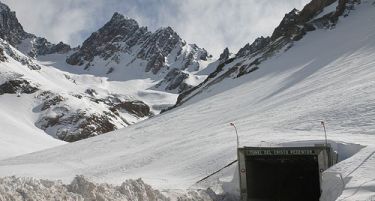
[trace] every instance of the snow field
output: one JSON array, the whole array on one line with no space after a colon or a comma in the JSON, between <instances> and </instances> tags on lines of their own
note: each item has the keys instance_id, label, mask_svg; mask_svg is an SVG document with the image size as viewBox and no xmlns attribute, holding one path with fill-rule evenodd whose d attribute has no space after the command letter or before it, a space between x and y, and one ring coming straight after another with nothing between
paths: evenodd
<instances>
[{"instance_id":1,"label":"snow field","mask_svg":"<svg viewBox=\"0 0 375 201\"><path fill-rule=\"evenodd\" d=\"M207 175L217 170L236 159L236 140L233 128L227 124L234 122L238 128L241 146L271 146L290 145L297 141L305 143L324 140L324 135L319 121L326 122L329 140L335 143L342 161L325 172L323 179L323 194L322 201L341 200L373 200L375 195L375 112L373 100L375 100L375 25L374 6L365 1L346 18L341 18L335 29L310 32L301 40L294 43L292 48L285 52L277 55L259 66L259 70L235 80L225 80L209 88L180 107L176 109L126 128L93 138L38 152L0 161L0 176L16 175L22 177L32 177L55 180L60 179L67 184L77 175L84 175L92 181L120 184L127 179L141 178L155 188L162 190L184 190L195 187L195 183ZM217 190L236 192L235 167L231 167L218 177L200 188L217 184Z\"/></svg>"}]
</instances>

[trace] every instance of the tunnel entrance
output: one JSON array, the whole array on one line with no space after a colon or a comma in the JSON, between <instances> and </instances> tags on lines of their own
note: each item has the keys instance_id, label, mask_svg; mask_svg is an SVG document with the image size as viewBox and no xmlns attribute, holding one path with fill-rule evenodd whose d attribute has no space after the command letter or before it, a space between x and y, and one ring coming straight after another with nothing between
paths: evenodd
<instances>
[{"instance_id":1,"label":"tunnel entrance","mask_svg":"<svg viewBox=\"0 0 375 201\"><path fill-rule=\"evenodd\" d=\"M243 201L319 201L321 193L320 180L321 182L321 173L332 164L329 147L288 147L272 148L246 147L239 149L239 158L240 178L241 196Z\"/></svg>"},{"instance_id":2,"label":"tunnel entrance","mask_svg":"<svg viewBox=\"0 0 375 201\"><path fill-rule=\"evenodd\" d=\"M261 200L278 201L299 201L303 200L308 201L319 201L320 193L319 168L316 156L253 156L247 158L246 162L247 170L247 174L250 179L247 182L248 189L248 194ZM309 198L304 196L309 195Z\"/></svg>"}]
</instances>

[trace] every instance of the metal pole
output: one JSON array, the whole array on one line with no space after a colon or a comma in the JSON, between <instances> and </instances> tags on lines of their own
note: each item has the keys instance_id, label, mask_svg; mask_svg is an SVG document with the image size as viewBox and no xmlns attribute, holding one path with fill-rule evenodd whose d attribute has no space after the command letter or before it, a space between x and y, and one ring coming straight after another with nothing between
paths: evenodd
<instances>
[{"instance_id":1,"label":"metal pole","mask_svg":"<svg viewBox=\"0 0 375 201\"><path fill-rule=\"evenodd\" d=\"M231 124L229 125L234 127L237 139L237 150L239 147L239 138L237 129L234 123L229 123Z\"/></svg>"},{"instance_id":2,"label":"metal pole","mask_svg":"<svg viewBox=\"0 0 375 201\"><path fill-rule=\"evenodd\" d=\"M325 124L324 121L321 121L321 124L323 127L325 135L325 146L328 147L327 135L326 130Z\"/></svg>"},{"instance_id":3,"label":"metal pole","mask_svg":"<svg viewBox=\"0 0 375 201\"><path fill-rule=\"evenodd\" d=\"M238 174L238 178L240 182L241 178L241 172L240 167L239 152L239 138L237 128L233 122L232 123L231 121L230 126L233 126L235 130L237 141L237 151L236 149L237 155L237 160Z\"/></svg>"}]
</instances>

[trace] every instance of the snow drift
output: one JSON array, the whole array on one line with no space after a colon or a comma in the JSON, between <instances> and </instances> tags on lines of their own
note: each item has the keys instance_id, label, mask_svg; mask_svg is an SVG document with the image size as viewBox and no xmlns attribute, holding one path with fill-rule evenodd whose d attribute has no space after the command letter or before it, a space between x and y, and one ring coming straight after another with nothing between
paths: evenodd
<instances>
[{"instance_id":1,"label":"snow drift","mask_svg":"<svg viewBox=\"0 0 375 201\"><path fill-rule=\"evenodd\" d=\"M76 176L70 184L64 184L60 181L54 181L31 178L21 178L13 176L9 177L0 178L0 201L6 201L10 200L15 201L64 201L133 201L199 201L231 201L236 199L234 197L226 195L217 195L211 190L198 190L186 192L173 192L169 191L163 193L144 183L142 179L132 180L127 180L118 186L107 184L101 184L93 183L83 176Z\"/></svg>"},{"instance_id":2,"label":"snow drift","mask_svg":"<svg viewBox=\"0 0 375 201\"><path fill-rule=\"evenodd\" d=\"M136 180L128 180L122 183L121 186L116 186L105 184L96 184L89 181L82 176L76 176L70 184L65 185L58 181L41 180L32 178L24 178L10 177L0 178L0 200L4 201L8 200L19 201L23 200L34 201L43 201L60 200L75 201L92 200L103 201L107 200L120 201L165 201L169 200L158 191L154 190L140 179Z\"/></svg>"}]
</instances>

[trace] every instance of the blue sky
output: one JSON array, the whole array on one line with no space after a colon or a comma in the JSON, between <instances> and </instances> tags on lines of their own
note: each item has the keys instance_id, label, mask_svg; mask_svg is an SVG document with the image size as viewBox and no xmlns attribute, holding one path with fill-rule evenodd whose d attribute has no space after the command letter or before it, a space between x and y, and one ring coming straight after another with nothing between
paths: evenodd
<instances>
[{"instance_id":1,"label":"blue sky","mask_svg":"<svg viewBox=\"0 0 375 201\"><path fill-rule=\"evenodd\" d=\"M78 45L93 32L102 26L116 11L124 15L137 20L141 26L147 26L151 31L161 27L170 26L185 40L189 43L194 43L206 49L212 54L217 57L226 46L234 53L247 43L252 41L257 37L270 35L273 29L278 25L285 13L294 8L300 9L310 0L26 0L1 0L15 10L20 21L27 31L46 38L53 42L63 41L74 46Z\"/></svg>"}]
</instances>

